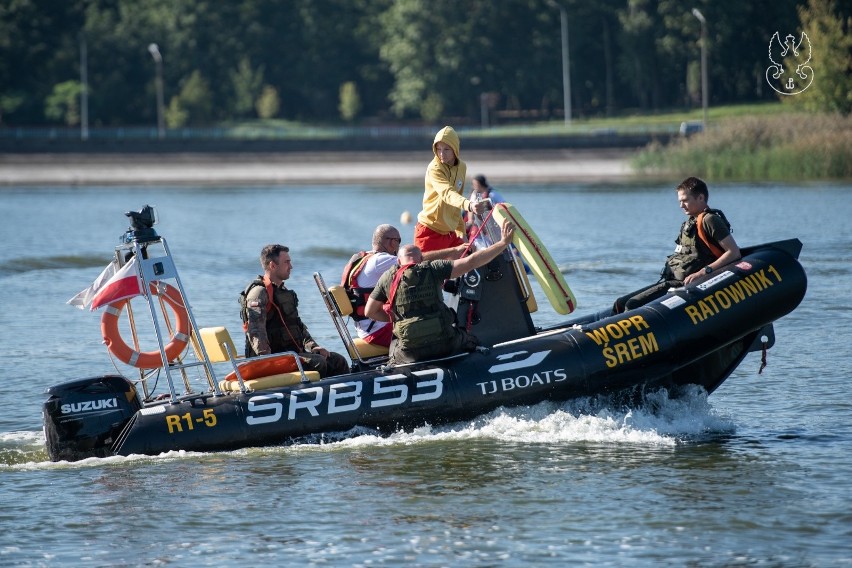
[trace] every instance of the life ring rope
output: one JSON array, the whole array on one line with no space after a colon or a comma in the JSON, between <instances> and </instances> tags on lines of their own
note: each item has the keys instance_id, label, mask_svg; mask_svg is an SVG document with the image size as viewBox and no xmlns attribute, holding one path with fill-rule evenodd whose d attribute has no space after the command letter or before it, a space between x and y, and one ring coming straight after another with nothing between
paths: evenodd
<instances>
[{"instance_id":1,"label":"life ring rope","mask_svg":"<svg viewBox=\"0 0 852 568\"><path fill-rule=\"evenodd\" d=\"M138 368L149 369L159 368L163 366L162 356L159 350L141 352L130 347L121 336L118 326L119 317L132 298L126 298L112 303L107 306L101 318L101 328L103 339L110 353L124 363ZM161 301L173 311L175 316L175 331L170 330L171 336L169 342L164 348L168 362L178 358L186 348L189 342L190 323L187 309L180 294L177 289L163 282L151 282L149 286L150 293L159 297ZM169 318L165 317L170 328Z\"/></svg>"}]
</instances>

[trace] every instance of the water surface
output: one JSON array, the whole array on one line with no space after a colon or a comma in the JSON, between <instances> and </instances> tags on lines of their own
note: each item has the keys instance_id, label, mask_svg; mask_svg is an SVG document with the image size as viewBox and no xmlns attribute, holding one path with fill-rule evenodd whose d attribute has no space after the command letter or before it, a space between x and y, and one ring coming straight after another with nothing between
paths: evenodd
<instances>
[{"instance_id":1,"label":"water surface","mask_svg":"<svg viewBox=\"0 0 852 568\"><path fill-rule=\"evenodd\" d=\"M0 378L6 388L0 411L0 565L257 565L261 564L374 566L683 565L835 566L852 564L852 406L846 393L852 307L849 296L852 249L852 188L841 185L727 185L711 187L710 205L725 210L740 246L797 237L805 244L800 258L809 276L809 291L799 308L776 324L777 342L761 375L759 355L753 353L716 393L669 400L662 392L648 408L627 410L596 399L495 412L471 422L378 438L370 433L316 443L211 454L175 453L153 457L93 459L75 463L49 463L43 444L40 409L46 387L72 378L117 372L100 340L99 315L64 305L99 274L128 224L123 212L151 204L159 207L159 233L167 239L200 326L225 325L239 338L238 293L259 270L258 253L264 244L278 241L291 247L294 269L290 284L299 293L300 309L314 336L331 350L343 349L310 276L317 270L334 283L351 252L368 247L372 230L378 223L395 223L409 242L413 228L397 224L403 211L418 212L421 187L293 186L234 188L2 188L0 192L4 221L0 226ZM600 310L621 294L655 280L683 219L672 187L660 185L551 185L497 187L516 205L548 245L579 301L578 313ZM535 324L546 326L561 322L539 290Z\"/></svg>"}]
</instances>

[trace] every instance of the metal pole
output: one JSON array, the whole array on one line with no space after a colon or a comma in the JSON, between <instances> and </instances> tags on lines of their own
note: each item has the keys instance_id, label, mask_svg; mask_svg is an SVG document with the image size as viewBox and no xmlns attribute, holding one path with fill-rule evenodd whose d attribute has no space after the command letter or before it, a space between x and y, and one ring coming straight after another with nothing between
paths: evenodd
<instances>
[{"instance_id":1,"label":"metal pole","mask_svg":"<svg viewBox=\"0 0 852 568\"><path fill-rule=\"evenodd\" d=\"M693 8L692 13L701 23L701 86L702 90L703 130L706 132L708 116L708 87L707 72L706 49L707 36L706 29L706 20L701 12L697 8Z\"/></svg>"},{"instance_id":2,"label":"metal pole","mask_svg":"<svg viewBox=\"0 0 852 568\"><path fill-rule=\"evenodd\" d=\"M82 32L79 37L80 47L80 71L81 91L80 96L81 118L81 140L87 140L89 136L88 127L88 93L87 70L87 47L85 35Z\"/></svg>"},{"instance_id":3,"label":"metal pole","mask_svg":"<svg viewBox=\"0 0 852 568\"><path fill-rule=\"evenodd\" d=\"M153 43L148 46L148 49L154 59L156 68L156 86L157 108L157 116L158 138L163 139L165 135L164 110L163 85L162 66L162 57L156 43Z\"/></svg>"},{"instance_id":4,"label":"metal pole","mask_svg":"<svg viewBox=\"0 0 852 568\"><path fill-rule=\"evenodd\" d=\"M569 67L569 53L568 30L568 17L565 7L560 6L562 53L563 94L564 114L565 125L570 127L571 121L571 91Z\"/></svg>"}]
</instances>

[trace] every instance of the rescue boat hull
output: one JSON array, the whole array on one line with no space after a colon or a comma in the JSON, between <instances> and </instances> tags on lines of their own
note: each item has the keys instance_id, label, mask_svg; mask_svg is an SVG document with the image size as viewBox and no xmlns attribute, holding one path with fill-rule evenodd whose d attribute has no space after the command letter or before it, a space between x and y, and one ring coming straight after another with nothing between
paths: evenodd
<instances>
[{"instance_id":1,"label":"rescue boat hull","mask_svg":"<svg viewBox=\"0 0 852 568\"><path fill-rule=\"evenodd\" d=\"M695 384L712 393L751 351L772 346L772 322L791 312L801 302L807 287L806 275L797 258L801 244L794 240L745 249L744 257L695 285L671 291L664 298L617 316L604 312L573 319L530 336L498 343L487 350L419 364L369 370L283 388L219 394L209 393L140 406L133 384L120 377L96 377L50 387L43 411L46 439L51 460L74 460L92 456L144 454L153 455L174 450L207 452L280 444L332 432L346 432L359 427L383 432L467 420L499 408L610 394L634 401L648 391L666 388L675 396L679 388Z\"/></svg>"}]
</instances>

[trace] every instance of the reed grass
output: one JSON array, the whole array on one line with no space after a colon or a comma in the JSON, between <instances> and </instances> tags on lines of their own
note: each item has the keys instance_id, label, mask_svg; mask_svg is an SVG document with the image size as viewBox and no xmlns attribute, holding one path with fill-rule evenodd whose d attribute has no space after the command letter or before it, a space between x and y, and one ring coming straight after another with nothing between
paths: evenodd
<instances>
[{"instance_id":1,"label":"reed grass","mask_svg":"<svg viewBox=\"0 0 852 568\"><path fill-rule=\"evenodd\" d=\"M712 180L748 180L797 181L808 180L852 179L852 116L817 114L785 114L777 116L760 116L727 118L708 128L706 132L677 140L665 146L655 142L638 155L633 164L636 169L645 173L665 173L676 177L697 176Z\"/></svg>"}]
</instances>

